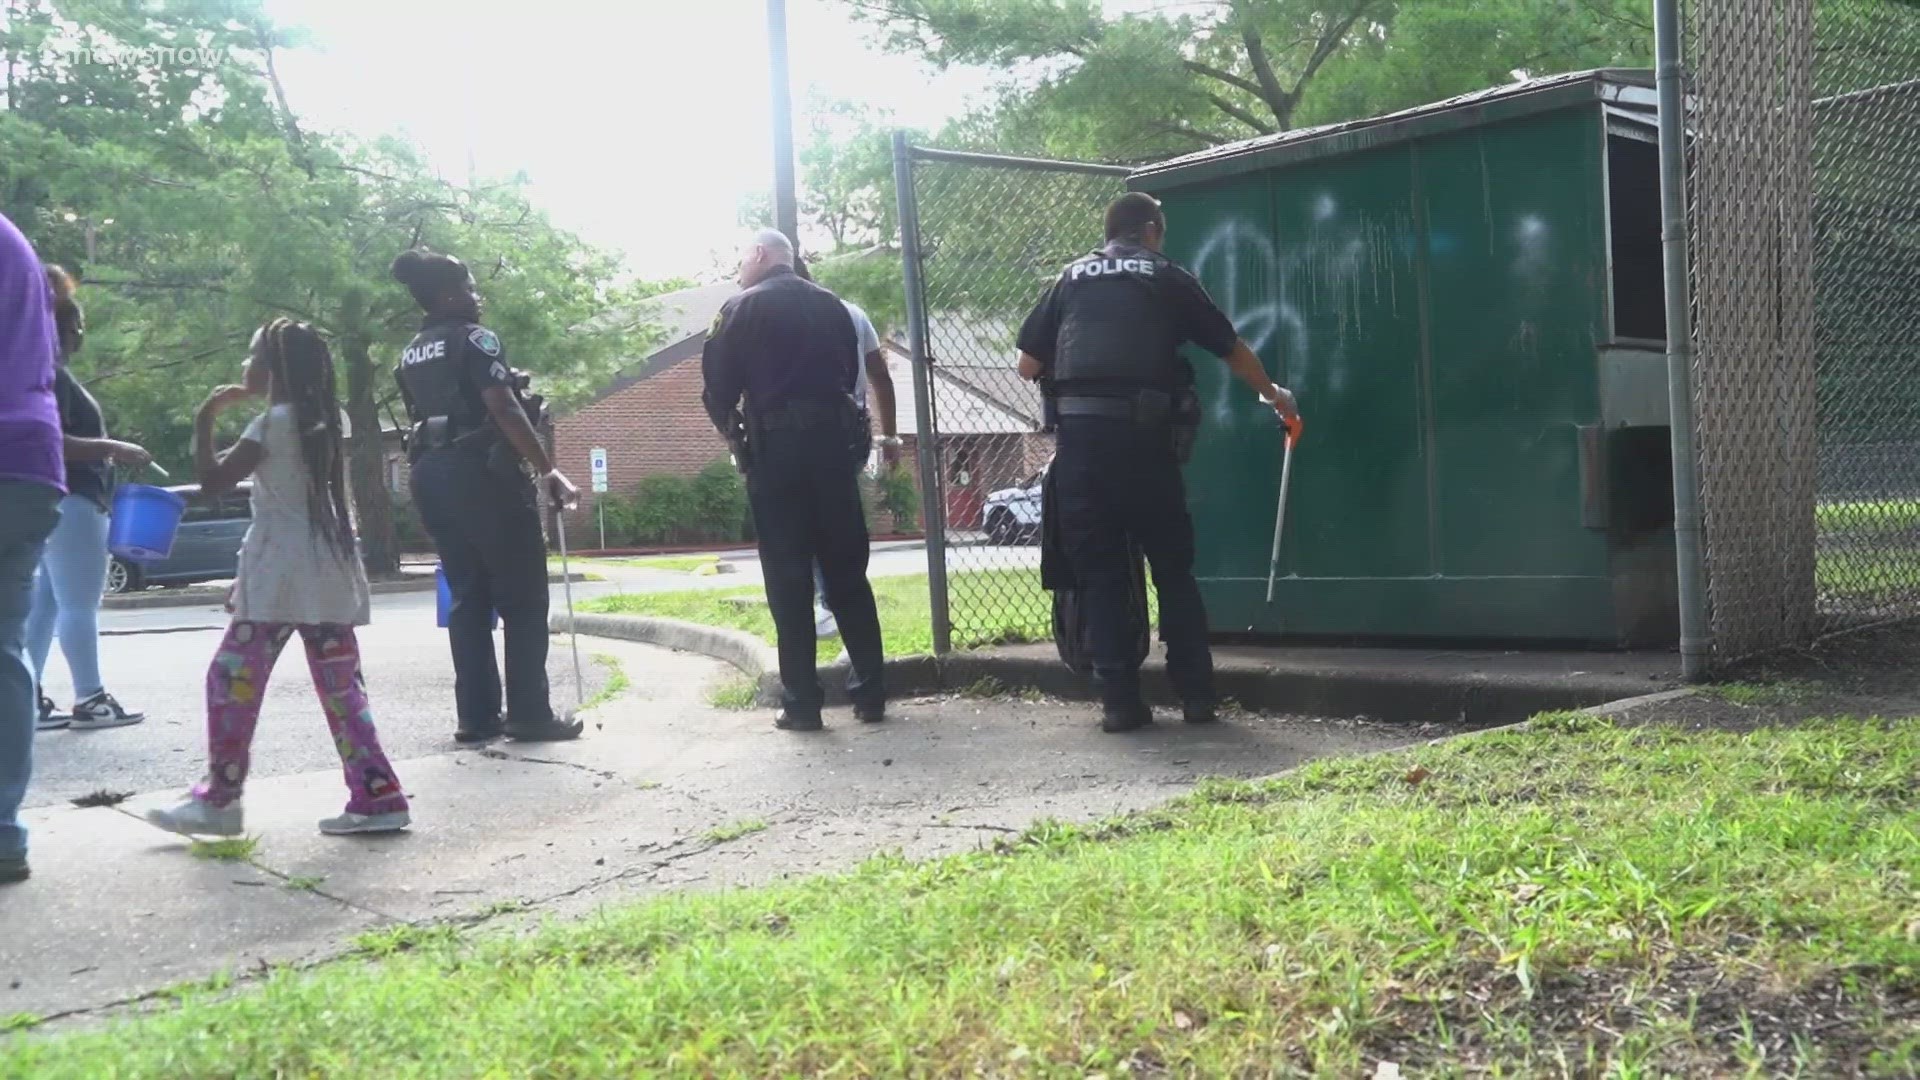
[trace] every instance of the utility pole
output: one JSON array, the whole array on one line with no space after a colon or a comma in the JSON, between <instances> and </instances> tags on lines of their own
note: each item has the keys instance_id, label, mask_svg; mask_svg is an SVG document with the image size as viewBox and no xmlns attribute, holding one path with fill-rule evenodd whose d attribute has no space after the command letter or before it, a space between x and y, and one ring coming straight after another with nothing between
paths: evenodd
<instances>
[{"instance_id":1,"label":"utility pole","mask_svg":"<svg viewBox=\"0 0 1920 1080\"><path fill-rule=\"evenodd\" d=\"M798 253L799 241L797 233L797 204L788 62L786 0L767 0L772 102L772 125L775 181L773 203L776 228L787 236Z\"/></svg>"}]
</instances>

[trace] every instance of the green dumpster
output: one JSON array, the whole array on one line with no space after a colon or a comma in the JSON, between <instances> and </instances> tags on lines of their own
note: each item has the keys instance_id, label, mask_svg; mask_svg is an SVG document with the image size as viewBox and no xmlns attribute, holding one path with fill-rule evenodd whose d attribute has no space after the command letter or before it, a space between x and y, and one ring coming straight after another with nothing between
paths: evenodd
<instances>
[{"instance_id":1,"label":"green dumpster","mask_svg":"<svg viewBox=\"0 0 1920 1080\"><path fill-rule=\"evenodd\" d=\"M1264 137L1139 169L1129 184L1163 199L1169 222L1168 253L1197 273L1280 383L1296 390L1308 425L1296 459L1274 602L1266 598L1281 445L1272 414L1211 359L1194 358L1207 421L1187 477L1198 539L1197 569L1217 634L1265 639L1601 646L1669 646L1677 639L1654 91L1647 72L1601 71L1523 82L1372 120Z\"/></svg>"}]
</instances>

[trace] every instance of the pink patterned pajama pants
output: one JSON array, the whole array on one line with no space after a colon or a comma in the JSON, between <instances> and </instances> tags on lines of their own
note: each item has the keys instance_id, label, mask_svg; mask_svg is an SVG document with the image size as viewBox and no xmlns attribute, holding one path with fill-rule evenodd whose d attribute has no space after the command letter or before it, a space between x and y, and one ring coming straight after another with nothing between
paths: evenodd
<instances>
[{"instance_id":1,"label":"pink patterned pajama pants","mask_svg":"<svg viewBox=\"0 0 1920 1080\"><path fill-rule=\"evenodd\" d=\"M379 744L365 690L356 638L352 626L232 621L208 671L206 686L208 714L209 772L194 790L194 797L215 806L226 806L240 797L249 766L251 745L269 675L284 646L297 629L305 646L309 669L342 763L350 797L346 809L351 813L374 814L407 809L407 800Z\"/></svg>"}]
</instances>

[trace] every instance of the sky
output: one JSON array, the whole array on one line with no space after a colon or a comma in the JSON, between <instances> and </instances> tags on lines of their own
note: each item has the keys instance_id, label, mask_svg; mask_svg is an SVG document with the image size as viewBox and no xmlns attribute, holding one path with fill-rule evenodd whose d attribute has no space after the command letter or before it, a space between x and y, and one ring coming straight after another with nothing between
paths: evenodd
<instances>
[{"instance_id":1,"label":"sky","mask_svg":"<svg viewBox=\"0 0 1920 1080\"><path fill-rule=\"evenodd\" d=\"M764 0L547 0L515 5L433 0L264 0L276 22L308 29L311 44L276 57L291 105L307 124L370 136L404 132L451 178L465 180L470 163L482 179L527 172L532 199L556 222L593 244L625 254L630 270L643 278L692 277L730 260L742 237L736 218L742 196L772 187L771 113ZM998 76L982 71L935 72L912 58L881 54L871 28L852 21L842 0L787 0L796 139L805 140L808 93L866 102L889 111L905 126L932 127L988 95Z\"/></svg>"}]
</instances>

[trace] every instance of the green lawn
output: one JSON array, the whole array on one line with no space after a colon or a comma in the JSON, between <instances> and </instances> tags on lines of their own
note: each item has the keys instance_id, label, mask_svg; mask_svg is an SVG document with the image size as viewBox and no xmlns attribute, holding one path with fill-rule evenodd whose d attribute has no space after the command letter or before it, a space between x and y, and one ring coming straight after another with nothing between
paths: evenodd
<instances>
[{"instance_id":1,"label":"green lawn","mask_svg":"<svg viewBox=\"0 0 1920 1080\"><path fill-rule=\"evenodd\" d=\"M951 574L948 583L965 615L955 619L955 644L964 647L1045 639L1050 600L1039 587L1036 570L999 570ZM747 631L772 644L776 634L760 585L729 589L617 595L581 603L582 611L656 616ZM931 615L925 575L874 578L873 585L884 635L885 652L891 657L932 653ZM823 661L837 657L842 644L835 639L820 642L819 655ZM760 601L746 604L732 603L736 598Z\"/></svg>"},{"instance_id":2,"label":"green lawn","mask_svg":"<svg viewBox=\"0 0 1920 1080\"><path fill-rule=\"evenodd\" d=\"M1816 556L1816 584L1820 595L1833 598L1853 598L1873 601L1888 600L1920 591L1920 549L1868 549L1864 550L1824 552Z\"/></svg>"},{"instance_id":3,"label":"green lawn","mask_svg":"<svg viewBox=\"0 0 1920 1080\"><path fill-rule=\"evenodd\" d=\"M660 556L633 558L574 558L575 568L588 568L606 566L674 572L695 573L718 562L718 556L709 554L693 554L676 556ZM556 570L559 566L559 559L550 557L549 564Z\"/></svg>"},{"instance_id":4,"label":"green lawn","mask_svg":"<svg viewBox=\"0 0 1920 1080\"><path fill-rule=\"evenodd\" d=\"M1319 762L1272 784L1216 783L1166 809L1088 829L1042 824L997 849L923 864L878 857L851 874L755 889L668 895L518 936L415 932L398 944L303 973L282 971L239 993L190 995L179 1006L54 1038L14 1034L0 1049L0 1077L490 1076L1372 1076L1383 1059L1415 1076L1912 1075L1920 1068L1920 921L1914 777L1920 774L1920 723L1840 721L1743 735L1620 728L1563 716L1535 727L1366 759Z\"/></svg>"},{"instance_id":5,"label":"green lawn","mask_svg":"<svg viewBox=\"0 0 1920 1080\"><path fill-rule=\"evenodd\" d=\"M1865 500L1823 503L1816 507L1816 527L1822 535L1892 533L1908 530L1920 530L1920 500Z\"/></svg>"}]
</instances>

